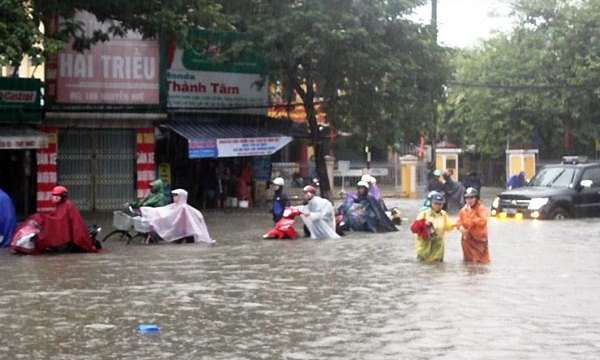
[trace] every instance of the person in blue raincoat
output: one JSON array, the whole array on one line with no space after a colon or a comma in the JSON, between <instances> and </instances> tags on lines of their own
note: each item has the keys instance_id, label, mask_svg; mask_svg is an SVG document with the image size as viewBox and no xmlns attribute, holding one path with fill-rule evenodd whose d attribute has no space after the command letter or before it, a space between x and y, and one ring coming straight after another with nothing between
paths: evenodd
<instances>
[{"instance_id":1,"label":"person in blue raincoat","mask_svg":"<svg viewBox=\"0 0 600 360\"><path fill-rule=\"evenodd\" d=\"M360 180L357 184L357 192L356 196L348 197L339 209L339 213L343 215L345 222L351 230L356 231L380 232L397 231L396 227L383 210L377 200L369 194L369 184L365 181Z\"/></svg>"},{"instance_id":2,"label":"person in blue raincoat","mask_svg":"<svg viewBox=\"0 0 600 360\"><path fill-rule=\"evenodd\" d=\"M271 213L273 217L273 221L276 223L283 217L283 213L286 207L290 207L290 202L288 198L283 189L285 183L284 178L278 177L273 180L274 192L273 196L272 203Z\"/></svg>"},{"instance_id":3,"label":"person in blue raincoat","mask_svg":"<svg viewBox=\"0 0 600 360\"><path fill-rule=\"evenodd\" d=\"M508 181L507 184L507 188L510 189L514 189L522 187L526 185L525 172L521 171L518 175L516 174L512 176L511 177Z\"/></svg>"},{"instance_id":4,"label":"person in blue raincoat","mask_svg":"<svg viewBox=\"0 0 600 360\"><path fill-rule=\"evenodd\" d=\"M17 223L17 218L15 208L11 198L0 188L0 248L6 248L10 244L12 236L15 230Z\"/></svg>"}]
</instances>

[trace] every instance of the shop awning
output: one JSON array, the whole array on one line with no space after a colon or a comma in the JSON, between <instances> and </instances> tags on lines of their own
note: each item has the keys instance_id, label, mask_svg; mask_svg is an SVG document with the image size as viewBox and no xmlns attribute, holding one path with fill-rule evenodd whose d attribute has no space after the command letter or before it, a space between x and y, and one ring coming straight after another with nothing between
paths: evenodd
<instances>
[{"instance_id":1,"label":"shop awning","mask_svg":"<svg viewBox=\"0 0 600 360\"><path fill-rule=\"evenodd\" d=\"M281 149L293 139L272 130L250 126L219 123L193 122L185 121L187 122L172 122L166 125L175 132L188 140L188 155L189 159L200 158L233 157L270 155Z\"/></svg>"},{"instance_id":2,"label":"shop awning","mask_svg":"<svg viewBox=\"0 0 600 360\"><path fill-rule=\"evenodd\" d=\"M2 126L0 129L0 149L39 149L48 147L48 135L25 126L21 127L6 127Z\"/></svg>"}]
</instances>

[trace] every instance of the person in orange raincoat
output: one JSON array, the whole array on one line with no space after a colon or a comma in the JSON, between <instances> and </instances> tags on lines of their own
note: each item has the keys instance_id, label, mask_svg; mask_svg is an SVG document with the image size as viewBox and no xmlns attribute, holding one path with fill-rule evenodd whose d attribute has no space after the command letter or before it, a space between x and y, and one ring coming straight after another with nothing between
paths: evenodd
<instances>
[{"instance_id":1,"label":"person in orange raincoat","mask_svg":"<svg viewBox=\"0 0 600 360\"><path fill-rule=\"evenodd\" d=\"M459 212L459 218L456 224L457 227L462 234L462 239L461 241L463 253L463 260L466 262L473 262L486 264L490 262L488 243L487 214L484 206L480 201L479 193L475 188L469 187L465 192L464 196L466 204Z\"/></svg>"}]
</instances>

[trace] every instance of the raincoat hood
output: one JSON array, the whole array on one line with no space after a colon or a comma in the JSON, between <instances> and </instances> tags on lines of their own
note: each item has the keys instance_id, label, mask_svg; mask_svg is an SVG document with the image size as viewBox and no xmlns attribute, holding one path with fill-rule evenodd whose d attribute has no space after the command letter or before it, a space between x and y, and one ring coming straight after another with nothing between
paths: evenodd
<instances>
[{"instance_id":1,"label":"raincoat hood","mask_svg":"<svg viewBox=\"0 0 600 360\"><path fill-rule=\"evenodd\" d=\"M313 194L313 197L308 202L300 211L304 213L308 212L309 216L302 216L302 219L309 230L311 238L316 239L338 238L340 237L335 230L335 212L332 204L327 200Z\"/></svg>"},{"instance_id":2,"label":"raincoat hood","mask_svg":"<svg viewBox=\"0 0 600 360\"><path fill-rule=\"evenodd\" d=\"M163 183L161 179L156 179L150 183L151 192L154 193L162 192L164 188L164 187Z\"/></svg>"},{"instance_id":3,"label":"raincoat hood","mask_svg":"<svg viewBox=\"0 0 600 360\"><path fill-rule=\"evenodd\" d=\"M180 189L176 189L172 191L171 190L171 194L177 194L179 197L179 199L177 203L175 203L179 205L182 204L187 204L188 193L186 190Z\"/></svg>"}]
</instances>

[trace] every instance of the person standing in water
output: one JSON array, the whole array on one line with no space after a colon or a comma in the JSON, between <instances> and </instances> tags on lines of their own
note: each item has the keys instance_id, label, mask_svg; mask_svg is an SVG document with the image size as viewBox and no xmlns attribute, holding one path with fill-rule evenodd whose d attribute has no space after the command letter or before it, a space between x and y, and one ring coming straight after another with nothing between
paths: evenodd
<instances>
[{"instance_id":1,"label":"person standing in water","mask_svg":"<svg viewBox=\"0 0 600 360\"><path fill-rule=\"evenodd\" d=\"M473 262L486 264L490 262L488 243L487 214L484 206L480 201L479 193L474 187L469 187L465 192L465 198L466 204L459 212L459 219L456 225L459 231L462 233L461 242L463 253L463 260L466 262Z\"/></svg>"},{"instance_id":2,"label":"person standing in water","mask_svg":"<svg viewBox=\"0 0 600 360\"><path fill-rule=\"evenodd\" d=\"M446 232L454 229L455 225L450 220L448 213L442 209L444 204L444 198L442 194L435 192L431 197L431 207L421 211L411 226L411 230L415 234L415 247L418 261L430 262L443 261L445 248L444 236Z\"/></svg>"}]
</instances>

